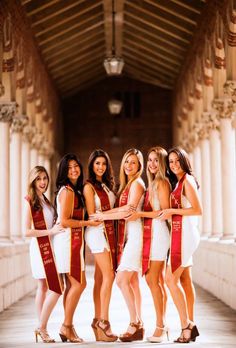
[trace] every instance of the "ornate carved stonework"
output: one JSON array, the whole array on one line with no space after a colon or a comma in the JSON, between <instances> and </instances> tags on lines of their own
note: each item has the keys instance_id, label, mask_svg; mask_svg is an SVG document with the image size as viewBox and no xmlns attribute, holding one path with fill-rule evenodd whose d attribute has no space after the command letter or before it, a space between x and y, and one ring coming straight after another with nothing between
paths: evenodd
<instances>
[{"instance_id":1,"label":"ornate carved stonework","mask_svg":"<svg viewBox=\"0 0 236 348\"><path fill-rule=\"evenodd\" d=\"M17 107L16 102L5 103L1 103L0 101L0 122L12 122L12 120L16 112Z\"/></svg>"},{"instance_id":2,"label":"ornate carved stonework","mask_svg":"<svg viewBox=\"0 0 236 348\"><path fill-rule=\"evenodd\" d=\"M29 125L28 120L27 122L23 128L22 137L22 138L24 142L29 142L30 144L33 135L32 132L33 132L32 127Z\"/></svg>"},{"instance_id":3,"label":"ornate carved stonework","mask_svg":"<svg viewBox=\"0 0 236 348\"><path fill-rule=\"evenodd\" d=\"M232 81L228 80L224 85L224 92L226 96L232 98L232 100L235 104L236 102L236 81L230 80Z\"/></svg>"},{"instance_id":4,"label":"ornate carved stonework","mask_svg":"<svg viewBox=\"0 0 236 348\"><path fill-rule=\"evenodd\" d=\"M216 46L215 63L215 68L218 69L225 69L226 65L226 62L224 48L222 40L218 38L217 41Z\"/></svg>"},{"instance_id":5,"label":"ornate carved stonework","mask_svg":"<svg viewBox=\"0 0 236 348\"><path fill-rule=\"evenodd\" d=\"M231 98L223 98L221 99L215 99L212 104L214 109L217 111L218 115L218 117L224 119L228 118L231 119L233 118L233 114L234 108L233 102Z\"/></svg>"},{"instance_id":6,"label":"ornate carved stonework","mask_svg":"<svg viewBox=\"0 0 236 348\"><path fill-rule=\"evenodd\" d=\"M220 126L220 121L217 115L218 114L214 112L210 112L209 115L209 128L212 130L219 130Z\"/></svg>"},{"instance_id":7,"label":"ornate carved stonework","mask_svg":"<svg viewBox=\"0 0 236 348\"><path fill-rule=\"evenodd\" d=\"M196 82L195 86L195 90L194 92L195 98L199 100L200 99L202 98L202 86L200 82Z\"/></svg>"},{"instance_id":8,"label":"ornate carved stonework","mask_svg":"<svg viewBox=\"0 0 236 348\"><path fill-rule=\"evenodd\" d=\"M229 46L234 47L236 47L236 25L235 27L236 21L236 12L234 9L231 15L230 22L228 28L228 36L227 38Z\"/></svg>"},{"instance_id":9,"label":"ornate carved stonework","mask_svg":"<svg viewBox=\"0 0 236 348\"><path fill-rule=\"evenodd\" d=\"M28 121L28 117L24 115L20 116L15 116L13 119L11 126L11 132L14 133L18 133L23 131L23 127L24 128Z\"/></svg>"},{"instance_id":10,"label":"ornate carved stonework","mask_svg":"<svg viewBox=\"0 0 236 348\"><path fill-rule=\"evenodd\" d=\"M206 59L205 63L204 72L204 84L207 86L212 86L213 84L213 77L212 77L213 75L211 63L209 59Z\"/></svg>"},{"instance_id":11,"label":"ornate carved stonework","mask_svg":"<svg viewBox=\"0 0 236 348\"><path fill-rule=\"evenodd\" d=\"M42 133L39 133L36 129L36 131L31 140L31 147L37 149L38 151L41 147L43 143L43 140L44 138Z\"/></svg>"},{"instance_id":12,"label":"ornate carved stonework","mask_svg":"<svg viewBox=\"0 0 236 348\"><path fill-rule=\"evenodd\" d=\"M183 107L182 110L181 116L183 120L188 120L188 111L187 107Z\"/></svg>"},{"instance_id":13,"label":"ornate carved stonework","mask_svg":"<svg viewBox=\"0 0 236 348\"><path fill-rule=\"evenodd\" d=\"M188 102L187 107L189 111L192 111L194 108L194 98L193 93L190 93L188 97Z\"/></svg>"},{"instance_id":14,"label":"ornate carved stonework","mask_svg":"<svg viewBox=\"0 0 236 348\"><path fill-rule=\"evenodd\" d=\"M5 89L1 81L0 84L0 97L4 95L5 91Z\"/></svg>"}]
</instances>

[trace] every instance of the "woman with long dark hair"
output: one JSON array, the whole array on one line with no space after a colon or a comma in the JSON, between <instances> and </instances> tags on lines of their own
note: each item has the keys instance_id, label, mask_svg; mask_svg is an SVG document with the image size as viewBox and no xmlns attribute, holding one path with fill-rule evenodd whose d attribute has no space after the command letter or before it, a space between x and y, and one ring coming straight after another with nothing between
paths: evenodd
<instances>
[{"instance_id":1,"label":"woman with long dark hair","mask_svg":"<svg viewBox=\"0 0 236 348\"><path fill-rule=\"evenodd\" d=\"M198 228L198 215L202 215L202 210L197 190L199 186L196 179L193 174L187 154L183 148L175 147L168 151L168 164L170 179L173 189L171 196L171 208L162 210L159 216L161 220L171 219L171 236L170 257L169 264L167 268L167 272L166 281L179 314L182 329L180 337L175 341L179 343L187 343L191 341L195 341L199 333L195 324L190 321L184 289L181 284L180 279L183 274L188 268L192 266L192 256L198 246L200 239Z\"/></svg>"},{"instance_id":2,"label":"woman with long dark hair","mask_svg":"<svg viewBox=\"0 0 236 348\"><path fill-rule=\"evenodd\" d=\"M56 200L58 220L64 228L64 232L54 238L54 250L59 274L65 274L66 286L64 297L64 321L61 327L59 334L63 342L68 340L71 342L80 343L84 341L77 335L73 325L73 316L80 297L86 286L86 281L84 267L84 227L90 225L90 226L100 224L97 222L84 220L85 207L82 193L83 187L83 169L81 164L75 154L67 154L60 160L56 182L57 190Z\"/></svg>"},{"instance_id":3,"label":"woman with long dark hair","mask_svg":"<svg viewBox=\"0 0 236 348\"><path fill-rule=\"evenodd\" d=\"M85 240L93 255L95 260L95 273L94 277L95 281L93 294L94 298L95 316L91 325L93 329L97 341L105 341L109 342L116 341L118 337L112 333L109 320L109 306L116 267L116 255L115 250L116 246L114 222L108 220L97 226L87 226L85 234ZM113 208L116 199L115 192L115 185L113 171L110 159L107 153L101 149L97 149L91 153L88 162L88 179L84 188L84 193L87 211L89 215L93 214L97 211L103 212Z\"/></svg>"}]
</instances>

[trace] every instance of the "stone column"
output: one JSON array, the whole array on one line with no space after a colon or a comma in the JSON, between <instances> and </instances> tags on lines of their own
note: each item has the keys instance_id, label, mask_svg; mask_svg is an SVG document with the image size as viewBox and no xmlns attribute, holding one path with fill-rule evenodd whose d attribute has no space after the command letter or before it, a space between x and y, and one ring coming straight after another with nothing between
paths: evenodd
<instances>
[{"instance_id":1,"label":"stone column","mask_svg":"<svg viewBox=\"0 0 236 348\"><path fill-rule=\"evenodd\" d=\"M236 193L235 186L235 134L234 130L232 126L233 112L233 103L231 98L223 98L214 100L213 105L217 111L220 118L221 151L222 157L222 194L223 216L223 239L234 239L236 235L236 225L235 202Z\"/></svg>"},{"instance_id":2,"label":"stone column","mask_svg":"<svg viewBox=\"0 0 236 348\"><path fill-rule=\"evenodd\" d=\"M222 187L221 164L221 149L219 127L219 121L215 112L213 111L209 114L210 126L209 134L210 144L210 150L211 156L210 155L211 174L211 209L212 225L211 238L218 238L222 236L223 230L222 202Z\"/></svg>"},{"instance_id":3,"label":"stone column","mask_svg":"<svg viewBox=\"0 0 236 348\"><path fill-rule=\"evenodd\" d=\"M10 134L9 130L12 119L16 112L16 103L12 102L8 103L0 102L0 137L1 141L0 152L0 176L1 180L0 191L0 221L1 225L0 232L0 241L10 241L10 221L9 217L10 205L10 179L9 175L10 163Z\"/></svg>"},{"instance_id":4,"label":"stone column","mask_svg":"<svg viewBox=\"0 0 236 348\"><path fill-rule=\"evenodd\" d=\"M15 241L21 239L22 234L21 227L21 221L22 213L21 204L22 200L21 183L21 152L22 136L22 132L26 119L24 116L20 116L16 115L13 119L11 127L11 132L10 155L10 223L11 239Z\"/></svg>"},{"instance_id":5,"label":"stone column","mask_svg":"<svg viewBox=\"0 0 236 348\"><path fill-rule=\"evenodd\" d=\"M32 126L31 128L32 132L31 144L30 155L30 170L34 168L34 167L38 165L38 139L36 127Z\"/></svg>"},{"instance_id":6,"label":"stone column","mask_svg":"<svg viewBox=\"0 0 236 348\"><path fill-rule=\"evenodd\" d=\"M202 180L201 182L202 204L203 209L202 220L202 236L207 237L211 234L212 223L211 220L211 189L210 154L209 136L208 131L206 120L203 120L199 134L200 143L201 157L201 176Z\"/></svg>"}]
</instances>

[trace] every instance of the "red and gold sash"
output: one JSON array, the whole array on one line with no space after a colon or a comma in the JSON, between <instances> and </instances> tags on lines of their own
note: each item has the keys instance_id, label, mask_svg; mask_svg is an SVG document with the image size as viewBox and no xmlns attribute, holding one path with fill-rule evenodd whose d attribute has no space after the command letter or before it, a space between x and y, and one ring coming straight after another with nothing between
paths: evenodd
<instances>
[{"instance_id":1,"label":"red and gold sash","mask_svg":"<svg viewBox=\"0 0 236 348\"><path fill-rule=\"evenodd\" d=\"M62 290L60 281L56 266L49 236L43 236L41 237L37 237L37 240L41 257L42 258L43 266L45 271L47 284L49 289L59 294L62 294ZM33 221L34 229L39 230L47 230L46 223L44 217L43 210L36 210L32 205L30 197L26 195L25 199L29 202L31 210L32 219ZM44 198L47 203L48 201L45 196Z\"/></svg>"},{"instance_id":2,"label":"red and gold sash","mask_svg":"<svg viewBox=\"0 0 236 348\"><path fill-rule=\"evenodd\" d=\"M70 275L74 278L80 283L82 283L82 262L83 254L81 253L84 243L83 244L84 236L84 228L82 227L78 227L74 228L71 228L71 236L70 241L71 239L70 268ZM70 186L66 186L66 188L72 190L74 194L74 201L73 208L71 216L72 219L79 220L84 220L84 208L77 206L79 205L78 198L75 194L73 190Z\"/></svg>"},{"instance_id":3,"label":"red and gold sash","mask_svg":"<svg viewBox=\"0 0 236 348\"><path fill-rule=\"evenodd\" d=\"M121 259L121 257L122 255L125 242L125 236L126 222L124 219L120 219L119 221L118 219L118 232L117 251L117 263L119 266ZM126 205L128 202L128 197L130 188L130 184L129 186L126 186L126 187L121 194L119 200L119 207Z\"/></svg>"},{"instance_id":4,"label":"red and gold sash","mask_svg":"<svg viewBox=\"0 0 236 348\"><path fill-rule=\"evenodd\" d=\"M182 215L172 215L171 234L171 245L170 252L171 268L173 274L181 265L182 263ZM183 189L184 179L185 181L186 174L184 174L178 183L177 187L174 189L170 196L170 200L171 206L172 208L176 208L178 209L182 207L181 200L182 193Z\"/></svg>"},{"instance_id":5,"label":"red and gold sash","mask_svg":"<svg viewBox=\"0 0 236 348\"><path fill-rule=\"evenodd\" d=\"M115 271L117 266L116 257L116 242L114 225L114 221L110 220L105 220L104 222L105 228L105 232L106 240L108 241L111 253L110 252L112 266L114 271ZM104 211L110 210L112 208L110 205L109 197L107 193L103 188L102 186L100 187L97 185L93 185L89 180L88 182L99 197L101 206L101 210Z\"/></svg>"},{"instance_id":6,"label":"red and gold sash","mask_svg":"<svg viewBox=\"0 0 236 348\"><path fill-rule=\"evenodd\" d=\"M143 239L143 243L142 262L142 275L143 275L147 272L149 268L150 258L151 243L152 237L152 223L153 219L151 218L144 218L144 224ZM153 210L150 203L149 198L149 192L147 189L145 196L143 209L147 212Z\"/></svg>"}]
</instances>

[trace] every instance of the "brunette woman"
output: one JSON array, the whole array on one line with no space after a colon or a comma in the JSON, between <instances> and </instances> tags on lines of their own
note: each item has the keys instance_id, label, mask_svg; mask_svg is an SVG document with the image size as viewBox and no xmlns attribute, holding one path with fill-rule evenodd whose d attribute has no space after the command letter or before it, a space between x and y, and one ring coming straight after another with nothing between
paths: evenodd
<instances>
[{"instance_id":1,"label":"brunette woman","mask_svg":"<svg viewBox=\"0 0 236 348\"><path fill-rule=\"evenodd\" d=\"M198 246L200 238L198 228L198 215L202 215L202 210L197 191L198 187L198 183L193 175L190 163L186 152L182 148L176 147L168 151L168 164L170 175L170 179L174 189L171 195L171 208L162 210L160 217L161 221L171 218L171 223L172 227L171 232L170 264L167 268L167 274L166 281L179 314L182 329L180 337L175 341L179 343L187 343L191 341L195 341L199 333L196 326L189 318L186 300L183 287L181 286L180 279L185 270L192 266L192 256Z\"/></svg>"},{"instance_id":2,"label":"brunette woman","mask_svg":"<svg viewBox=\"0 0 236 348\"><path fill-rule=\"evenodd\" d=\"M80 297L86 286L86 282L84 268L84 226L95 226L100 223L93 221L84 221L84 202L82 194L83 186L83 169L81 164L75 154L66 154L60 162L56 181L57 191L56 201L57 205L58 220L64 228L64 232L54 238L54 250L58 268L58 272L65 275L66 287L64 295L64 321L61 327L59 334L63 342L68 340L71 342L80 343L84 341L77 335L73 325L73 316Z\"/></svg>"},{"instance_id":3,"label":"brunette woman","mask_svg":"<svg viewBox=\"0 0 236 348\"><path fill-rule=\"evenodd\" d=\"M115 251L116 245L115 237L114 222L108 220L98 226L90 226L86 228L85 236L86 242L94 256L95 262L95 276L94 295L95 317L92 324L96 340L109 342L116 341L118 337L112 333L109 320L109 306L116 267L116 255ZM99 149L92 152L89 158L88 165L88 180L84 188L84 193L87 211L89 215L99 212L104 212L113 208L116 198L114 191L115 185L112 166L109 156L105 151Z\"/></svg>"}]
</instances>

